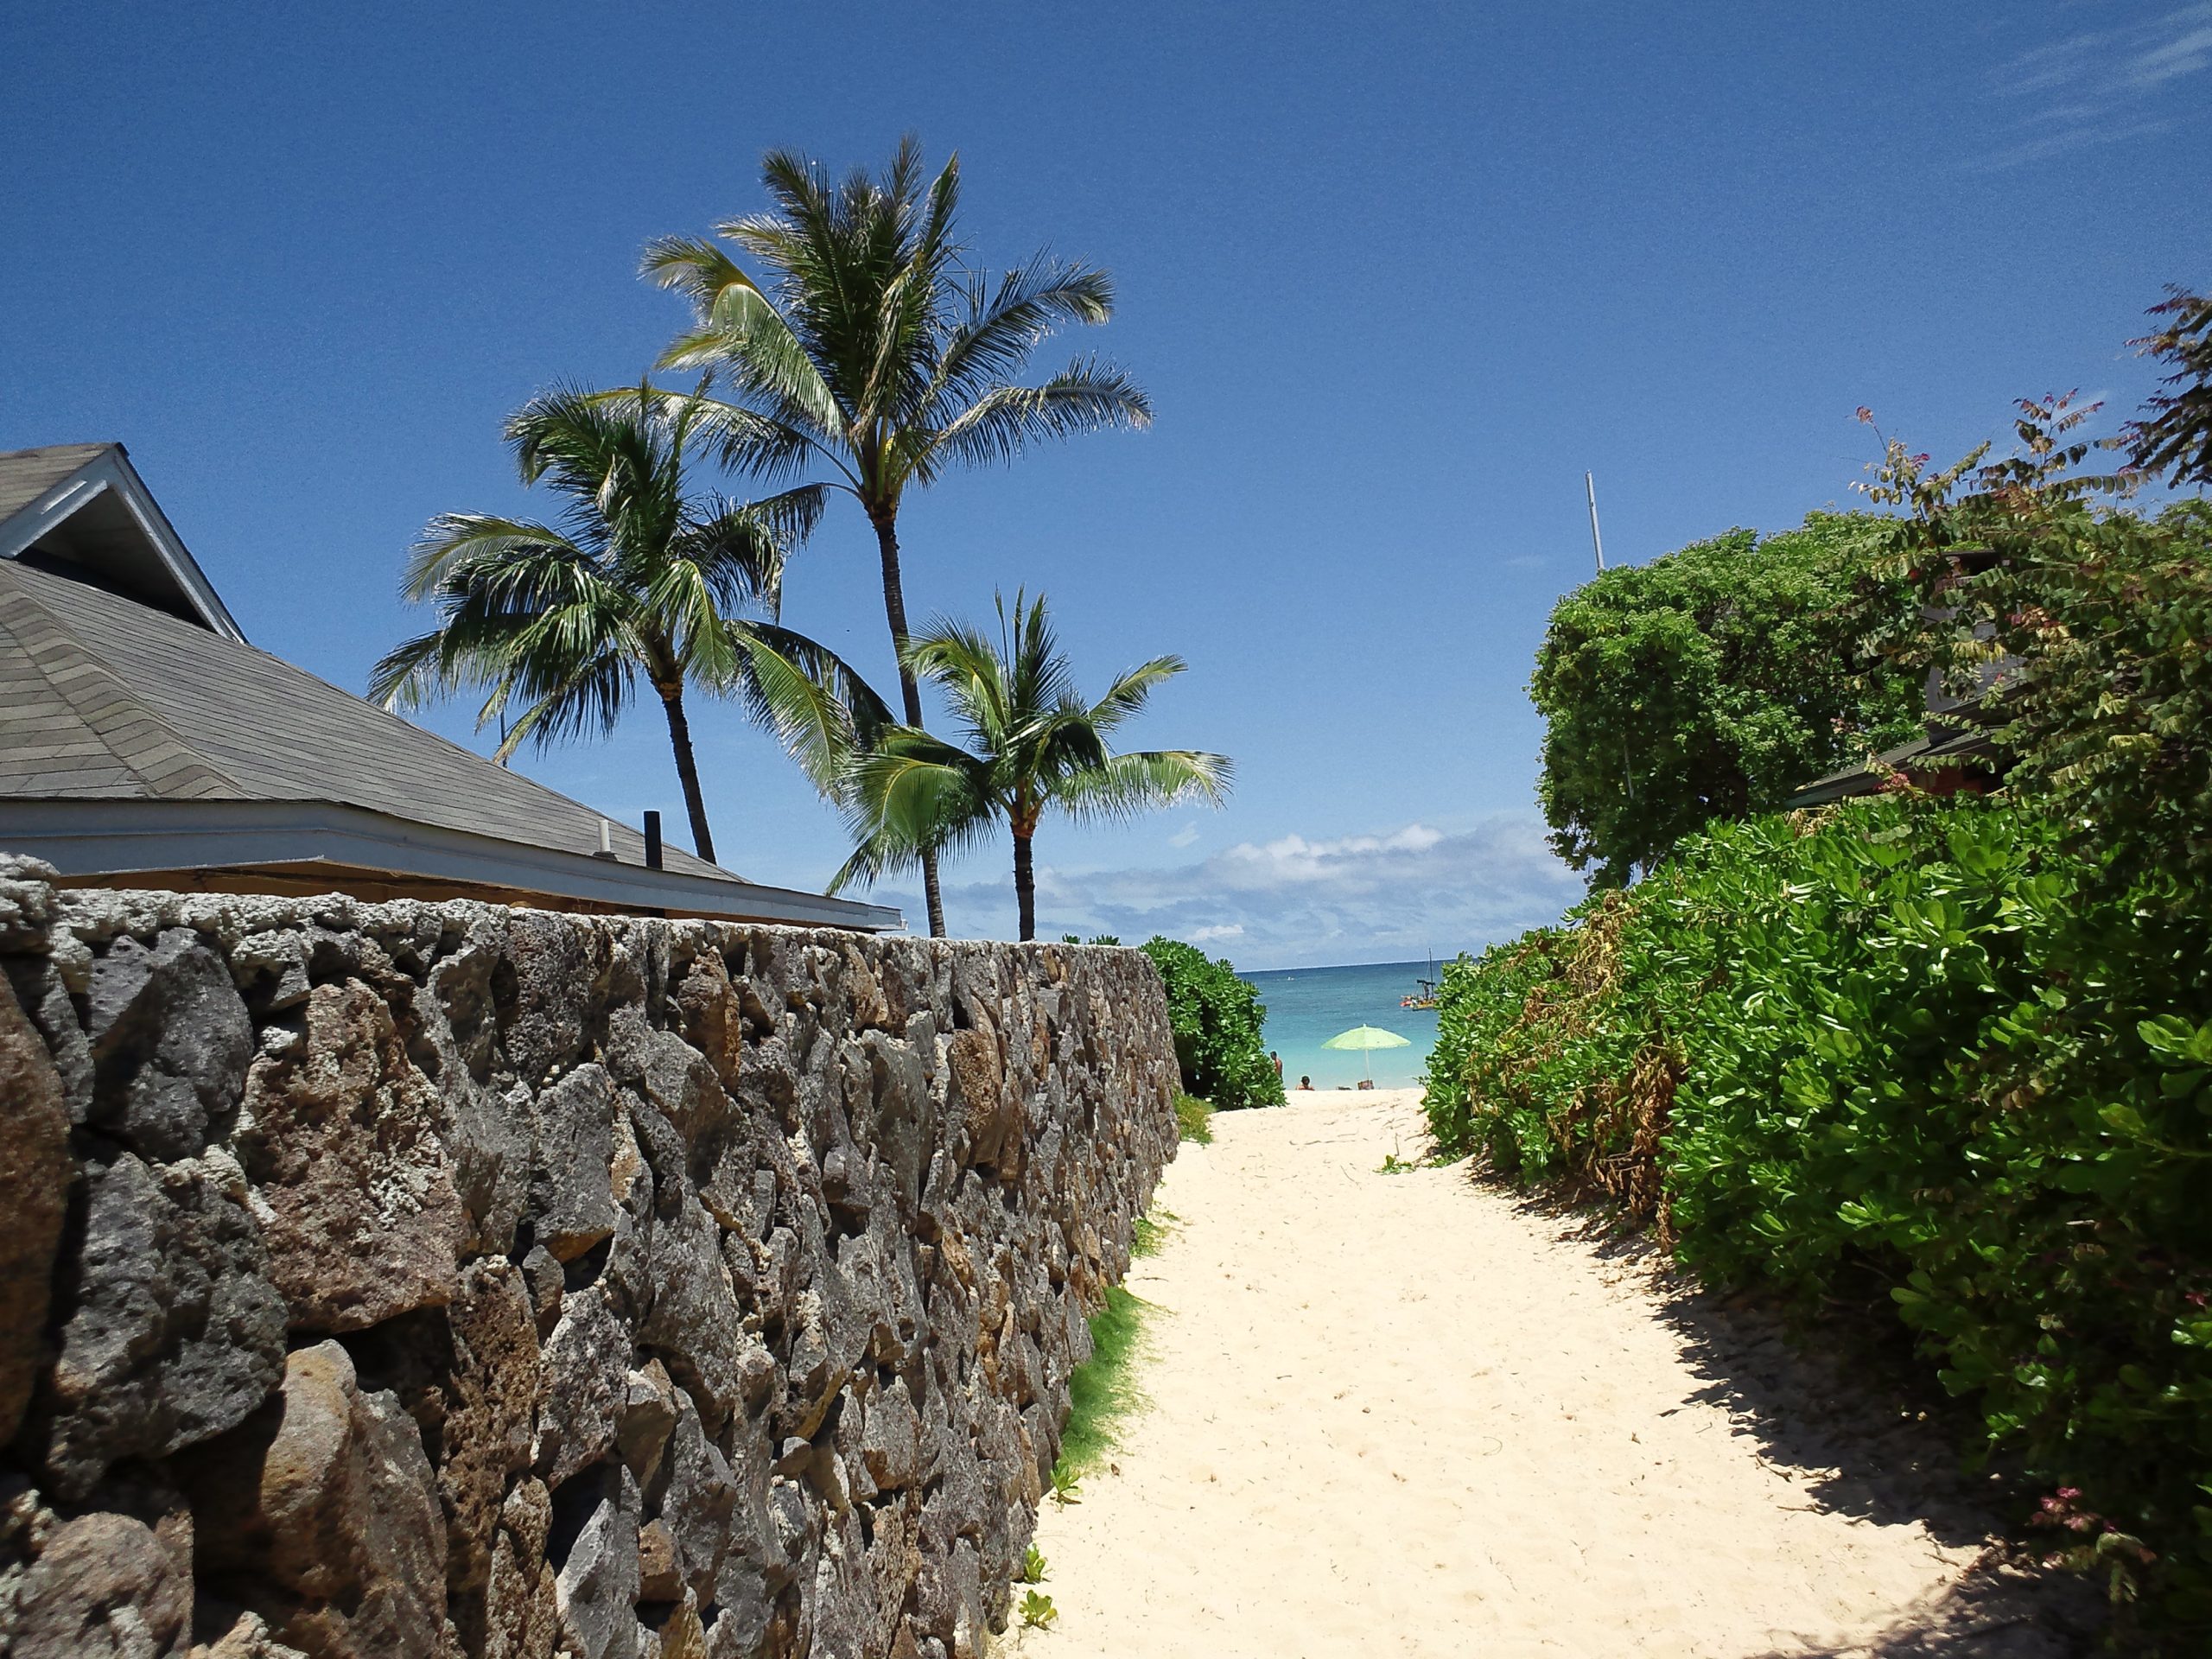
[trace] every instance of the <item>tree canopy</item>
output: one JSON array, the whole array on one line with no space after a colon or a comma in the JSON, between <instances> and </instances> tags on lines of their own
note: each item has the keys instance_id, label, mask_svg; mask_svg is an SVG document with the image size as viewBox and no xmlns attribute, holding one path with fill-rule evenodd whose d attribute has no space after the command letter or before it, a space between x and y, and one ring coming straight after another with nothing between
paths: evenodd
<instances>
[{"instance_id":1,"label":"tree canopy","mask_svg":"<svg viewBox=\"0 0 2212 1659\"><path fill-rule=\"evenodd\" d=\"M1529 690L1547 723L1538 790L1557 852L1598 886L1620 885L1708 821L1773 810L1812 779L1915 735L1923 706L1921 683L1900 672L1865 672L1873 663L1860 644L1870 613L1902 616L1912 603L1904 582L1870 577L1868 559L1882 531L1872 515L1814 513L1801 528L1763 537L1739 528L1638 566L1613 568L1562 599L1553 612Z\"/></svg>"},{"instance_id":2,"label":"tree canopy","mask_svg":"<svg viewBox=\"0 0 2212 1659\"><path fill-rule=\"evenodd\" d=\"M897 662L906 725L925 725L918 680L907 658L908 626L897 523L905 493L956 469L1008 461L1034 445L1087 431L1148 424L1151 407L1143 390L1113 364L1080 355L1034 385L1020 382L1034 352L1062 327L1104 324L1113 312L1113 287L1106 271L1039 253L993 279L971 262L957 222L961 176L957 155L930 179L917 140L907 136L879 176L857 168L838 181L810 156L780 149L764 157L761 179L774 210L718 224L715 239L667 236L646 248L645 275L690 301L695 321L664 353L661 367L705 371L720 396L709 405L725 462L741 475L771 480L816 474L858 500L877 537L886 616ZM933 850L919 855L931 934L946 931Z\"/></svg>"},{"instance_id":3,"label":"tree canopy","mask_svg":"<svg viewBox=\"0 0 2212 1659\"><path fill-rule=\"evenodd\" d=\"M925 851L963 849L991 834L1001 821L1012 830L1021 940L1034 938L1033 836L1049 810L1081 822L1111 820L1195 798L1218 804L1226 794L1233 766L1224 756L1191 750L1113 752L1108 740L1143 709L1154 689L1185 670L1179 657L1157 658L1122 673L1095 703L1080 696L1043 599L1018 594L1012 607L998 598L999 639L968 625L940 618L911 640L906 660L919 677L939 685L965 737L966 747L949 743L914 726L882 724L880 700L864 698L849 723L818 719L836 699L801 695L787 706L782 726L796 753L843 799L857 848L830 886L832 890L918 863ZM806 690L801 677L790 676L794 690Z\"/></svg>"},{"instance_id":4,"label":"tree canopy","mask_svg":"<svg viewBox=\"0 0 2212 1659\"><path fill-rule=\"evenodd\" d=\"M541 746L593 731L612 732L643 678L663 705L697 854L715 857L683 701L687 688L738 696L764 721L769 715L747 645L758 640L824 684L844 684L844 665L823 646L778 625L785 552L809 533L821 512L822 489L806 486L756 502L737 502L690 486L687 467L699 429L700 404L639 388L622 397L559 389L535 398L507 422L506 436L524 482L545 485L562 505L557 524L476 513L442 514L427 528L409 563L402 588L409 600L436 607L439 626L393 648L372 670L371 695L396 709L416 708L474 684L489 689L477 722L503 721L502 760L526 740Z\"/></svg>"},{"instance_id":5,"label":"tree canopy","mask_svg":"<svg viewBox=\"0 0 2212 1659\"><path fill-rule=\"evenodd\" d=\"M1873 497L1907 510L1886 524L1881 564L1916 587L1923 602L1872 640L1916 677L1933 671L1961 696L1980 702L1993 739L2009 760L2006 793L2063 825L2075 849L2095 855L2113 880L2141 883L2199 910L2212 869L2212 501L2183 499L2150 517L2126 506L2140 474L2104 473L2087 465L2096 451L2127 448L2128 439L2088 440L2081 430L2094 410L2057 397L2019 404L2015 454L1990 462L1986 445L1940 472L1891 440Z\"/></svg>"}]
</instances>

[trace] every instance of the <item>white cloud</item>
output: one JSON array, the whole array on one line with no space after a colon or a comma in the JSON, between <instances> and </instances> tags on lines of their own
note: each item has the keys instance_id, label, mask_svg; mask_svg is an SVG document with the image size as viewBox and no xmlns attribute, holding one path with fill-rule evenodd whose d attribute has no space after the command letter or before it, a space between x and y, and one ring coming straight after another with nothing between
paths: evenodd
<instances>
[{"instance_id":1,"label":"white cloud","mask_svg":"<svg viewBox=\"0 0 2212 1659\"><path fill-rule=\"evenodd\" d=\"M1168 844L1178 849L1186 848L1193 844L1198 838L1200 832L1198 823L1192 821L1167 838Z\"/></svg>"},{"instance_id":2,"label":"white cloud","mask_svg":"<svg viewBox=\"0 0 2212 1659\"><path fill-rule=\"evenodd\" d=\"M1519 812L1497 816L1456 834L1417 823L1385 833L1327 838L1287 835L1263 842L1247 842L1173 867L1076 869L1046 864L1037 872L1039 931L1044 937L1111 933L1134 944L1154 933L1221 946L1244 969L1407 959L1472 949L1554 919L1582 893L1582 882L1551 854L1536 814ZM1014 931L1011 884L993 874L947 890L948 917L954 932L1010 938ZM917 897L886 892L875 895L880 902L899 903L917 927L923 913Z\"/></svg>"},{"instance_id":3,"label":"white cloud","mask_svg":"<svg viewBox=\"0 0 2212 1659\"><path fill-rule=\"evenodd\" d=\"M2077 34L2024 53L1999 67L1993 75L1999 94L2033 104L2019 122L2015 140L1980 160L1980 170L1997 170L2030 163L2078 149L2099 146L2164 130L2176 124L2176 117L2158 118L2145 105L2175 83L2212 68L2212 0L2194 0L2190 3L2137 23Z\"/></svg>"}]
</instances>

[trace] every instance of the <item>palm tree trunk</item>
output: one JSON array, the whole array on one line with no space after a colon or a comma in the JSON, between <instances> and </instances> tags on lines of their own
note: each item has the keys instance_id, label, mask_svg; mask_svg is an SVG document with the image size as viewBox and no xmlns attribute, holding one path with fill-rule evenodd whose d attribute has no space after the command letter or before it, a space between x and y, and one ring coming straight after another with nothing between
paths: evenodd
<instances>
[{"instance_id":1,"label":"palm tree trunk","mask_svg":"<svg viewBox=\"0 0 2212 1659\"><path fill-rule=\"evenodd\" d=\"M684 797L696 855L712 863L715 859L680 686L659 690L667 719L677 766Z\"/></svg>"},{"instance_id":2,"label":"palm tree trunk","mask_svg":"<svg viewBox=\"0 0 2212 1659\"><path fill-rule=\"evenodd\" d=\"M1020 942L1032 942L1035 936L1035 887L1033 855L1032 835L1016 830L1014 836L1014 880L1018 903Z\"/></svg>"},{"instance_id":3,"label":"palm tree trunk","mask_svg":"<svg viewBox=\"0 0 2212 1659\"><path fill-rule=\"evenodd\" d=\"M897 658L906 723L920 730L924 724L918 681L906 659L909 634L904 600L893 509L870 513L879 543L886 613ZM936 850L931 848L922 853L923 880L931 938L947 937Z\"/></svg>"}]
</instances>

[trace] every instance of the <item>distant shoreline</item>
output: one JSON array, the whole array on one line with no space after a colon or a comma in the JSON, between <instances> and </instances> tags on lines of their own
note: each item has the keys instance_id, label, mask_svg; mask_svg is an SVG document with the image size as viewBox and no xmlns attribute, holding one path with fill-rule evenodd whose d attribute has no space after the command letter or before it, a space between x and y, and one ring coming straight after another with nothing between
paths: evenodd
<instances>
[{"instance_id":1,"label":"distant shoreline","mask_svg":"<svg viewBox=\"0 0 2212 1659\"><path fill-rule=\"evenodd\" d=\"M1250 979L1292 975L1348 971L1373 971L1388 969L1413 969L1425 970L1430 966L1430 959L1423 957L1398 961L1305 966L1266 969L1236 969L1240 977ZM1433 960L1438 969L1457 957L1456 952L1452 956L1439 955Z\"/></svg>"}]
</instances>

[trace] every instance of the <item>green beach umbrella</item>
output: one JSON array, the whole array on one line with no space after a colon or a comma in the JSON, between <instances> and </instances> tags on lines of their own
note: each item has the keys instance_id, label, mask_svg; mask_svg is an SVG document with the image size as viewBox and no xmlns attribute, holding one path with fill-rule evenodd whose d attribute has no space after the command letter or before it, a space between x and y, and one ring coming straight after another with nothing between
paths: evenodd
<instances>
[{"instance_id":1,"label":"green beach umbrella","mask_svg":"<svg viewBox=\"0 0 2212 1659\"><path fill-rule=\"evenodd\" d=\"M1384 1029L1362 1024L1332 1038L1321 1044L1324 1049L1362 1052L1363 1056L1375 1050L1411 1046L1408 1039ZM1371 1081L1371 1063L1363 1058L1363 1072Z\"/></svg>"}]
</instances>

